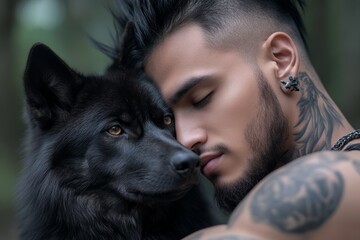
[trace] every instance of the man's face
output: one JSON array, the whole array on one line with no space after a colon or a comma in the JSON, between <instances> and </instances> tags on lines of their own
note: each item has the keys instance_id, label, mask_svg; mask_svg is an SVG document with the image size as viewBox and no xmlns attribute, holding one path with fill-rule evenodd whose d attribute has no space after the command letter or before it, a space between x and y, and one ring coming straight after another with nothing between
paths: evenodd
<instances>
[{"instance_id":1,"label":"man's face","mask_svg":"<svg viewBox=\"0 0 360 240\"><path fill-rule=\"evenodd\" d=\"M223 204L225 208L233 208L250 189L262 178L276 168L277 162L283 155L281 148L285 139L287 128L280 106L266 79L255 64L251 65L235 49L217 49L208 47L201 28L195 25L188 25L170 35L155 48L149 57L145 67L146 72L154 79L168 104L174 109L177 139L184 145L200 154L202 171L204 175L210 179L214 185L220 202L226 197Z\"/></svg>"}]
</instances>

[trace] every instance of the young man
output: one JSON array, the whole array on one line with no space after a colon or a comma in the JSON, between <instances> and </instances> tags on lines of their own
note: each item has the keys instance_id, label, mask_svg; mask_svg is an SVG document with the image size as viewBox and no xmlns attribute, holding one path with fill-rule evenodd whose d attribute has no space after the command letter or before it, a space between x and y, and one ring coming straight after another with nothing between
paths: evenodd
<instances>
[{"instance_id":1,"label":"young man","mask_svg":"<svg viewBox=\"0 0 360 240\"><path fill-rule=\"evenodd\" d=\"M134 0L126 6L125 1L119 1L121 12L118 16L119 26L128 20L133 21L135 44L131 61L140 64L154 81L173 110L176 124L177 140L200 155L202 172L214 185L218 202L225 210L232 211L237 207L227 225L201 231L192 235L188 239L349 239L360 239L360 130L355 131L326 92L307 55L303 24L299 11L303 6L303 1L285 0Z\"/></svg>"}]
</instances>

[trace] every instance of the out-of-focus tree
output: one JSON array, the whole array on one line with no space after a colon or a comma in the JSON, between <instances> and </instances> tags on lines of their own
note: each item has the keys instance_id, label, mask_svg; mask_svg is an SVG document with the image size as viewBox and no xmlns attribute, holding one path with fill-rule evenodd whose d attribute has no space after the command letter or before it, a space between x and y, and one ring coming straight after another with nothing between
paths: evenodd
<instances>
[{"instance_id":1,"label":"out-of-focus tree","mask_svg":"<svg viewBox=\"0 0 360 240\"><path fill-rule=\"evenodd\" d=\"M331 0L317 0L315 1L307 1L307 9L305 13L306 24L308 31L308 39L310 56L325 86L328 90L330 94L353 126L356 128L360 128L360 83L359 78L360 54L360 32L359 28L360 18L360 2L356 0L347 0L343 1Z\"/></svg>"},{"instance_id":2,"label":"out-of-focus tree","mask_svg":"<svg viewBox=\"0 0 360 240\"><path fill-rule=\"evenodd\" d=\"M18 121L13 121L19 114L19 92L14 81L14 61L15 53L14 55L13 33L15 22L15 8L18 1L14 0L4 0L0 2L0 76L0 89L2 89L0 96L0 103L1 109L6 111L1 113L0 122L1 129L0 127L1 145L1 153L7 152L7 149L13 149L8 146L14 146L18 141L17 137L20 131L18 126L20 125ZM13 152L7 154L13 154Z\"/></svg>"},{"instance_id":3,"label":"out-of-focus tree","mask_svg":"<svg viewBox=\"0 0 360 240\"><path fill-rule=\"evenodd\" d=\"M1 164L0 171L0 232L6 232L2 239L7 239L10 237L6 233L10 233L9 229L14 229L10 226L12 222L9 218L12 211L8 205L4 203L10 201L12 194L10 186L11 186L15 178L16 161L18 157L19 136L21 135L21 118L17 117L21 114L21 107L19 95L19 90L14 80L14 63L15 59L14 48L13 34L15 23L15 12L16 6L19 1L15 0L2 0L0 3L0 111L0 160ZM5 205L6 207L1 207Z\"/></svg>"},{"instance_id":4,"label":"out-of-focus tree","mask_svg":"<svg viewBox=\"0 0 360 240\"><path fill-rule=\"evenodd\" d=\"M345 113L351 120L355 127L360 128L360 25L359 27L360 19L360 5L358 0L354 5L352 2L340 1L340 11L341 17L338 19L340 27L339 25L338 37L342 47L339 57L341 62L341 69L342 75L336 80L339 81L338 85L346 85L340 88L339 99L341 105Z\"/></svg>"},{"instance_id":5,"label":"out-of-focus tree","mask_svg":"<svg viewBox=\"0 0 360 240\"><path fill-rule=\"evenodd\" d=\"M17 85L14 81L14 61L15 53L14 55L13 33L15 21L15 7L18 1L14 0L4 0L0 2L0 87L1 91L0 98L0 109L6 111L1 112L0 121L0 135L1 139L0 144L0 154L10 156L14 154L12 146L16 145L18 142L18 137L21 130L19 128L20 122L12 120L17 119L20 111L19 96L19 89L16 88Z\"/></svg>"}]
</instances>

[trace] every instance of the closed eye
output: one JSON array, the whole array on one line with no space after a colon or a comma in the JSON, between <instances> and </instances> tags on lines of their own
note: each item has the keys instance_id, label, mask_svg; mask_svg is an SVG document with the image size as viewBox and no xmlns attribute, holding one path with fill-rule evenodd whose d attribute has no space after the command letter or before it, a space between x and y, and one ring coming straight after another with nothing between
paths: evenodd
<instances>
[{"instance_id":1,"label":"closed eye","mask_svg":"<svg viewBox=\"0 0 360 240\"><path fill-rule=\"evenodd\" d=\"M207 105L211 99L212 95L213 97L214 91L212 91L210 92L204 97L199 100L195 101L192 102L193 107L196 108L201 108Z\"/></svg>"}]
</instances>

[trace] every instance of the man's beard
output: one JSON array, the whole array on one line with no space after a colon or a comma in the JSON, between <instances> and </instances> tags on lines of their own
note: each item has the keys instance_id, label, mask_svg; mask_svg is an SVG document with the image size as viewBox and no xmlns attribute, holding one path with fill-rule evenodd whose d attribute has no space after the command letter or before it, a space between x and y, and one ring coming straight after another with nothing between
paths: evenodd
<instances>
[{"instance_id":1,"label":"man's beard","mask_svg":"<svg viewBox=\"0 0 360 240\"><path fill-rule=\"evenodd\" d=\"M244 176L233 183L215 187L215 198L219 206L224 210L231 213L240 202L252 189L259 181L278 167L288 163L291 159L292 155L290 150L285 147L288 135L288 125L279 103L275 95L270 86L261 72L257 71L259 75L260 105L256 119L248 127L245 136L254 154L252 158L248 159L249 165Z\"/></svg>"}]
</instances>

